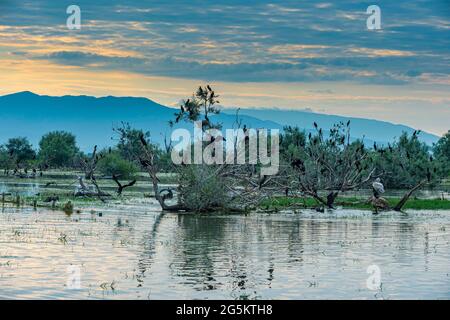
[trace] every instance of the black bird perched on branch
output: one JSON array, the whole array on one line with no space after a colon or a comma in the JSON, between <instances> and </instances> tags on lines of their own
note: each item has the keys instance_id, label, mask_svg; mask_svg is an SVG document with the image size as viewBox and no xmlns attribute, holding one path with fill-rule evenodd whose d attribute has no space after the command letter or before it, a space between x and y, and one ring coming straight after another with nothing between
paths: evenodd
<instances>
[{"instance_id":1,"label":"black bird perched on branch","mask_svg":"<svg viewBox=\"0 0 450 320\"><path fill-rule=\"evenodd\" d=\"M300 166L303 166L303 161L299 159L293 159L291 163L291 166L298 169L302 167Z\"/></svg>"},{"instance_id":2,"label":"black bird perched on branch","mask_svg":"<svg viewBox=\"0 0 450 320\"><path fill-rule=\"evenodd\" d=\"M261 189L264 184L265 184L268 177L269 176L263 175L259 181L259 189Z\"/></svg>"},{"instance_id":3,"label":"black bird perched on branch","mask_svg":"<svg viewBox=\"0 0 450 320\"><path fill-rule=\"evenodd\" d=\"M147 146L147 141L146 141L144 136L142 132L139 136L140 142L141 140L142 145Z\"/></svg>"}]
</instances>

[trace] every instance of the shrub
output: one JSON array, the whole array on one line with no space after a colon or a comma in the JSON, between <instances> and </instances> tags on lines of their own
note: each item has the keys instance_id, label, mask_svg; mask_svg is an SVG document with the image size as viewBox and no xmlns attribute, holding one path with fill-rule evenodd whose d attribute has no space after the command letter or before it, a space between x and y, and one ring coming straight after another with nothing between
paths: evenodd
<instances>
[{"instance_id":1,"label":"shrub","mask_svg":"<svg viewBox=\"0 0 450 320\"><path fill-rule=\"evenodd\" d=\"M199 165L190 165L183 168L180 173L179 182L180 183L179 188L180 197L183 204L192 211L199 212L210 210L212 208L226 208L230 205L231 199L226 190L227 179L219 176L216 174L217 166Z\"/></svg>"},{"instance_id":2,"label":"shrub","mask_svg":"<svg viewBox=\"0 0 450 320\"><path fill-rule=\"evenodd\" d=\"M39 143L40 150L39 151L39 157L42 162L50 166L55 167L65 167L73 165L73 161L76 156L79 152L78 148L76 145L76 139L74 135L70 133L62 131L56 131L45 134L41 139Z\"/></svg>"},{"instance_id":3,"label":"shrub","mask_svg":"<svg viewBox=\"0 0 450 320\"><path fill-rule=\"evenodd\" d=\"M121 179L133 179L138 171L138 168L131 162L127 160L122 158L118 152L112 152L107 154L98 161L97 169L103 174L109 176L115 175Z\"/></svg>"}]
</instances>

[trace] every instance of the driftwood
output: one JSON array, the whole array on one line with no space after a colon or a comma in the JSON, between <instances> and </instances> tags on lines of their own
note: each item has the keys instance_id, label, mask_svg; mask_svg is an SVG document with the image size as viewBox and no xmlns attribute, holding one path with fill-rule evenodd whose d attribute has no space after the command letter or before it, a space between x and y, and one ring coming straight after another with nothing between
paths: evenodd
<instances>
[{"instance_id":1,"label":"driftwood","mask_svg":"<svg viewBox=\"0 0 450 320\"><path fill-rule=\"evenodd\" d=\"M412 194L423 186L426 182L426 180L423 180L405 194L403 197L394 208L395 211L401 211L402 208L406 203Z\"/></svg>"},{"instance_id":2,"label":"driftwood","mask_svg":"<svg viewBox=\"0 0 450 320\"><path fill-rule=\"evenodd\" d=\"M421 188L427 181L428 180L424 180L420 182L415 186L405 193L405 194L396 205L392 208L389 204L387 200L381 197L377 197L373 196L370 198L368 202L372 204L376 212L378 213L378 210L384 210L382 211L393 210L399 212L400 212L409 199L412 195L415 192Z\"/></svg>"},{"instance_id":3,"label":"driftwood","mask_svg":"<svg viewBox=\"0 0 450 320\"><path fill-rule=\"evenodd\" d=\"M112 178L116 183L118 186L117 194L120 196L125 188L133 186L137 181L136 179L132 181L127 184L122 185L118 179L118 177L117 176L113 174L112 177Z\"/></svg>"},{"instance_id":4,"label":"driftwood","mask_svg":"<svg viewBox=\"0 0 450 320\"><path fill-rule=\"evenodd\" d=\"M97 192L92 194L92 196L97 196L102 202L106 201L102 198L105 197L109 197L110 195L102 192L96 180L95 175L94 175L96 170L99 159L98 155L97 154L97 145L95 145L92 154L91 158L87 162L84 158L81 162L81 166L85 174L85 179L90 179L91 183L95 186ZM82 188L81 192L85 194L82 195L86 195L85 189L81 183L82 181L81 179L80 182Z\"/></svg>"}]
</instances>

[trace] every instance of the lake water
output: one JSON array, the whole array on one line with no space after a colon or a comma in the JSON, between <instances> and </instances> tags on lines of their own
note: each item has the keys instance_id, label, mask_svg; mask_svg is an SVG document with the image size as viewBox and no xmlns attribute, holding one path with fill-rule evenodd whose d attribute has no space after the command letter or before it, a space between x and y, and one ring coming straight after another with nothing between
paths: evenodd
<instances>
[{"instance_id":1,"label":"lake water","mask_svg":"<svg viewBox=\"0 0 450 320\"><path fill-rule=\"evenodd\" d=\"M0 212L0 298L12 299L239 299L450 299L450 211L411 211L406 214L386 213L375 216L370 212L351 210L341 210L322 214L314 212L237 215L221 215L161 214L151 198L124 204L113 204L100 208L85 207L79 212L69 216L59 211L5 207ZM367 285L367 279L375 276L368 273L368 269L379 271L379 282L375 281L376 286Z\"/></svg>"}]
</instances>

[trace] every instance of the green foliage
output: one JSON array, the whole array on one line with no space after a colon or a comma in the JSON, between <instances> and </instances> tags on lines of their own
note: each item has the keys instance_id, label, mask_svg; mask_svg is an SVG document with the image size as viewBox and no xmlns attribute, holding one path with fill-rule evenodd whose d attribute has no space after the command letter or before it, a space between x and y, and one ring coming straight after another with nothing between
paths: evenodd
<instances>
[{"instance_id":1,"label":"green foliage","mask_svg":"<svg viewBox=\"0 0 450 320\"><path fill-rule=\"evenodd\" d=\"M391 146L390 144L385 148L375 147L372 157L378 169L384 173L383 180L386 188L403 188L408 189L418 184L420 181L427 180L432 187L438 177L438 164L431 156L429 147L418 139L418 133L416 132L410 136L404 132Z\"/></svg>"},{"instance_id":2,"label":"green foliage","mask_svg":"<svg viewBox=\"0 0 450 320\"><path fill-rule=\"evenodd\" d=\"M132 128L128 123L123 123L121 127L113 129L119 134L119 141L117 145L117 149L120 154L122 158L132 162L137 162L142 154L142 145L141 140L148 144L150 146L157 148L156 146L151 145L150 140L150 133L137 129Z\"/></svg>"},{"instance_id":3,"label":"green foliage","mask_svg":"<svg viewBox=\"0 0 450 320\"><path fill-rule=\"evenodd\" d=\"M14 165L13 159L10 157L5 147L4 146L0 146L0 169L11 169Z\"/></svg>"},{"instance_id":4,"label":"green foliage","mask_svg":"<svg viewBox=\"0 0 450 320\"><path fill-rule=\"evenodd\" d=\"M280 150L282 157L290 163L294 159L301 158L301 149L306 146L306 135L304 131L302 131L297 127L286 126L283 133L280 138Z\"/></svg>"},{"instance_id":5,"label":"green foliage","mask_svg":"<svg viewBox=\"0 0 450 320\"><path fill-rule=\"evenodd\" d=\"M215 123L217 124L212 123L209 117L210 114L216 115L220 113L220 109L214 105L220 102L217 99L219 96L215 94L215 91L208 85L204 87L200 86L190 99L185 100L178 113L175 113L175 122L177 123L182 120L191 122L200 121L202 122L202 130L213 129L221 129L221 124ZM173 123L171 120L170 124L172 127Z\"/></svg>"},{"instance_id":6,"label":"green foliage","mask_svg":"<svg viewBox=\"0 0 450 320\"><path fill-rule=\"evenodd\" d=\"M440 162L440 169L443 176L449 177L450 175L450 129L434 146L434 155L436 159Z\"/></svg>"},{"instance_id":7,"label":"green foliage","mask_svg":"<svg viewBox=\"0 0 450 320\"><path fill-rule=\"evenodd\" d=\"M80 151L76 145L76 139L74 135L70 133L62 131L54 131L46 134L42 137L39 143L40 150L39 151L39 160L49 166L54 167L68 167L73 165L75 158Z\"/></svg>"},{"instance_id":8,"label":"green foliage","mask_svg":"<svg viewBox=\"0 0 450 320\"><path fill-rule=\"evenodd\" d=\"M98 162L97 168L101 174L109 176L115 175L121 179L130 179L134 178L138 170L137 166L133 163L122 157L119 151L115 150L110 152L101 152L102 155Z\"/></svg>"},{"instance_id":9,"label":"green foliage","mask_svg":"<svg viewBox=\"0 0 450 320\"><path fill-rule=\"evenodd\" d=\"M13 138L9 139L5 146L6 150L8 154L13 160L16 164L20 166L22 164L35 159L36 158L36 154L32 147L27 138L23 137Z\"/></svg>"},{"instance_id":10,"label":"green foliage","mask_svg":"<svg viewBox=\"0 0 450 320\"><path fill-rule=\"evenodd\" d=\"M179 193L181 201L186 207L195 212L200 212L210 210L213 208L225 208L229 207L231 203L231 199L226 190L226 186L231 182L228 180L218 176L216 171L218 167L214 166L204 165L189 165L184 167L180 170L179 183Z\"/></svg>"}]
</instances>

